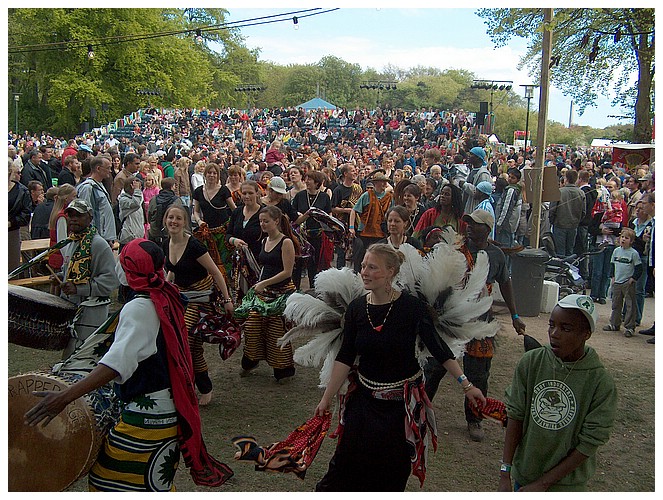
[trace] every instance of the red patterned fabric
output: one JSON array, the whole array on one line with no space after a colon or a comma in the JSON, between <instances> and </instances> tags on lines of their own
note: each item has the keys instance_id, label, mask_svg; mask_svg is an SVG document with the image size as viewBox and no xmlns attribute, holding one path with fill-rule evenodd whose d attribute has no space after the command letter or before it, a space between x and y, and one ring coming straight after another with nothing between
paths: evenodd
<instances>
[{"instance_id":1,"label":"red patterned fabric","mask_svg":"<svg viewBox=\"0 0 663 500\"><path fill-rule=\"evenodd\" d=\"M479 409L472 406L472 410L476 416L481 418L495 421L499 423L505 428L507 424L507 412L506 405L501 401L490 397L486 397L486 404Z\"/></svg>"},{"instance_id":2,"label":"red patterned fabric","mask_svg":"<svg viewBox=\"0 0 663 500\"><path fill-rule=\"evenodd\" d=\"M202 313L199 322L193 327L192 334L201 336L203 341L212 344L219 344L219 352L222 359L225 360L229 358L241 344L241 329L238 323L225 314L208 314Z\"/></svg>"},{"instance_id":3,"label":"red patterned fabric","mask_svg":"<svg viewBox=\"0 0 663 500\"><path fill-rule=\"evenodd\" d=\"M303 480L307 470L316 456L323 441L329 429L331 421L331 413L326 413L323 417L315 416L296 428L287 438L266 448L260 447L253 436L238 436L232 439L233 444L240 449L235 455L235 459L245 461L255 461L255 469L259 471L291 472Z\"/></svg>"}]
</instances>

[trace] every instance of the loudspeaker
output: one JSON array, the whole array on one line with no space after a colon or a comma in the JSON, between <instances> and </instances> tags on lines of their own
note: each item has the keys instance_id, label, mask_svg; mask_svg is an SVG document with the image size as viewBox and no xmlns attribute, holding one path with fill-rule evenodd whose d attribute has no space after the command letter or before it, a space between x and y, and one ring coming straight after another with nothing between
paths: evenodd
<instances>
[{"instance_id":1,"label":"loudspeaker","mask_svg":"<svg viewBox=\"0 0 663 500\"><path fill-rule=\"evenodd\" d=\"M488 113L488 102L480 102L480 114L482 114L484 115Z\"/></svg>"},{"instance_id":2,"label":"loudspeaker","mask_svg":"<svg viewBox=\"0 0 663 500\"><path fill-rule=\"evenodd\" d=\"M476 122L477 125L482 126L485 124L485 119L486 113L485 113L479 112L481 113L477 113L477 117Z\"/></svg>"}]
</instances>

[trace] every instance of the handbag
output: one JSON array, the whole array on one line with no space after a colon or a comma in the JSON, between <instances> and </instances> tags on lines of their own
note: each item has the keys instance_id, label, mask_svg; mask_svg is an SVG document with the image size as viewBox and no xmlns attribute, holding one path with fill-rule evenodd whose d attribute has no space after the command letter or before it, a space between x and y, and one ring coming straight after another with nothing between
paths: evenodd
<instances>
[{"instance_id":1,"label":"handbag","mask_svg":"<svg viewBox=\"0 0 663 500\"><path fill-rule=\"evenodd\" d=\"M241 342L241 330L239 324L226 314L215 313L202 314L198 322L192 329L192 334L200 336L204 342L214 344L219 344L219 354L224 361L231 356L239 346Z\"/></svg>"}]
</instances>

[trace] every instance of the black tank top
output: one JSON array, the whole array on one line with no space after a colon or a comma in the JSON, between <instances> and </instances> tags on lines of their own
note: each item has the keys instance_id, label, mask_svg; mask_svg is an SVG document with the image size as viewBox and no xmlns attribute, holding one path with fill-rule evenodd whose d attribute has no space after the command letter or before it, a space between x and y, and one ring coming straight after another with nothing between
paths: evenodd
<instances>
[{"instance_id":1,"label":"black tank top","mask_svg":"<svg viewBox=\"0 0 663 500\"><path fill-rule=\"evenodd\" d=\"M272 277L283 271L282 251L283 241L287 239L284 235L281 239L271 251L268 252L265 250L266 238L263 242L259 256L258 261L262 268L260 279L262 281ZM278 286L289 280L287 279L282 282L271 286Z\"/></svg>"}]
</instances>

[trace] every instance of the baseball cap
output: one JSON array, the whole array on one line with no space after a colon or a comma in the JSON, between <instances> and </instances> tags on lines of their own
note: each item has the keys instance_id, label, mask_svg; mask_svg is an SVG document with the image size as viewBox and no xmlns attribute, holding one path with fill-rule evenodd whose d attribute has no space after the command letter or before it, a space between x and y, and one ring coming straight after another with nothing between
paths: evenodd
<instances>
[{"instance_id":1,"label":"baseball cap","mask_svg":"<svg viewBox=\"0 0 663 500\"><path fill-rule=\"evenodd\" d=\"M287 192L286 183L281 177L275 176L269 180L268 187L274 191L278 193L284 194Z\"/></svg>"},{"instance_id":2,"label":"baseball cap","mask_svg":"<svg viewBox=\"0 0 663 500\"><path fill-rule=\"evenodd\" d=\"M647 181L652 179L652 174L650 173L646 173L644 176L636 180L641 181Z\"/></svg>"},{"instance_id":3,"label":"baseball cap","mask_svg":"<svg viewBox=\"0 0 663 500\"><path fill-rule=\"evenodd\" d=\"M481 192L488 195L492 194L493 190L493 188L492 184L488 181L482 181L477 184L476 189L477 189Z\"/></svg>"},{"instance_id":4,"label":"baseball cap","mask_svg":"<svg viewBox=\"0 0 663 500\"><path fill-rule=\"evenodd\" d=\"M592 300L589 296L576 294L570 294L558 301L557 306L567 309L576 309L581 311L588 320L591 332L594 332L598 317L598 313Z\"/></svg>"},{"instance_id":5,"label":"baseball cap","mask_svg":"<svg viewBox=\"0 0 663 500\"><path fill-rule=\"evenodd\" d=\"M66 207L65 211L73 210L77 212L82 214L87 212L89 215L93 215L93 209L86 201L82 199L76 198Z\"/></svg>"},{"instance_id":6,"label":"baseball cap","mask_svg":"<svg viewBox=\"0 0 663 500\"><path fill-rule=\"evenodd\" d=\"M83 144L79 146L79 149L85 151L92 153L93 152L91 148L85 144Z\"/></svg>"},{"instance_id":7,"label":"baseball cap","mask_svg":"<svg viewBox=\"0 0 663 500\"><path fill-rule=\"evenodd\" d=\"M482 159L484 165L486 164L485 157L486 157L486 153L484 149L478 146L471 148L470 153Z\"/></svg>"},{"instance_id":8,"label":"baseball cap","mask_svg":"<svg viewBox=\"0 0 663 500\"><path fill-rule=\"evenodd\" d=\"M490 212L482 209L476 209L472 213L464 215L463 218L464 221L469 222L468 219L470 219L476 223L486 225L492 230L495 222L494 217Z\"/></svg>"}]
</instances>

